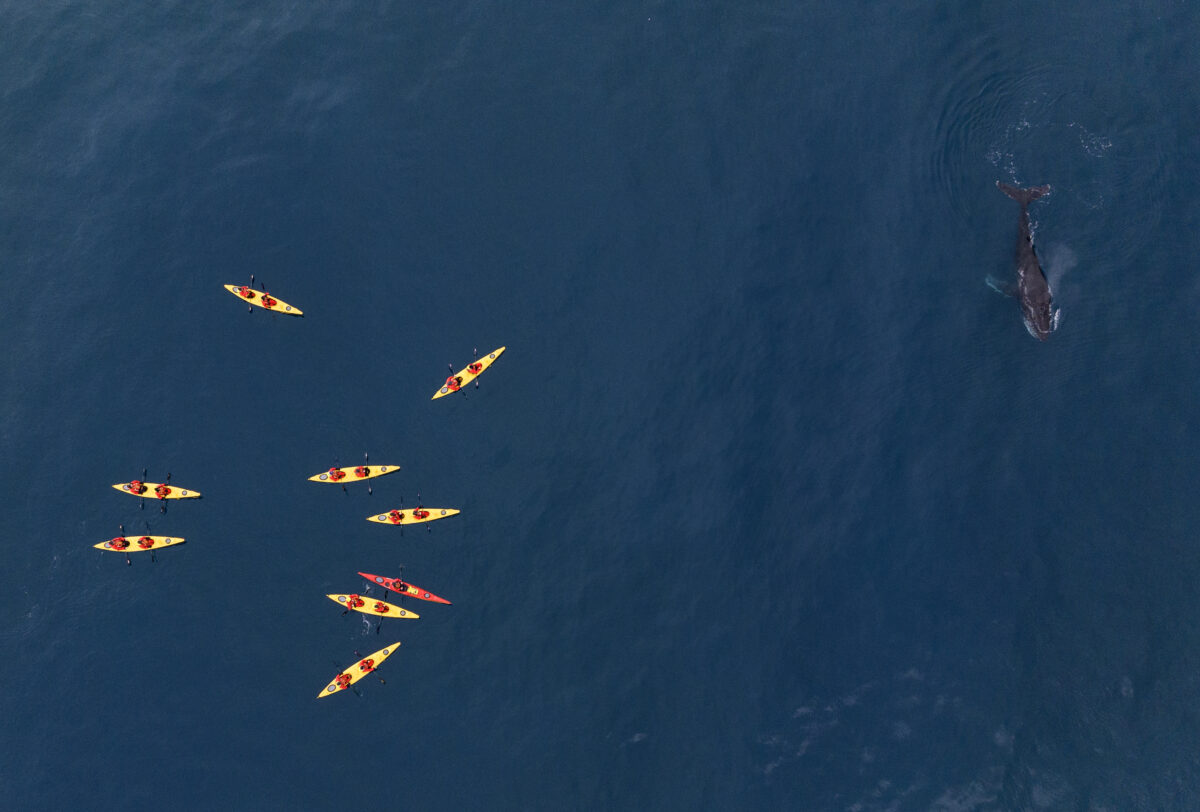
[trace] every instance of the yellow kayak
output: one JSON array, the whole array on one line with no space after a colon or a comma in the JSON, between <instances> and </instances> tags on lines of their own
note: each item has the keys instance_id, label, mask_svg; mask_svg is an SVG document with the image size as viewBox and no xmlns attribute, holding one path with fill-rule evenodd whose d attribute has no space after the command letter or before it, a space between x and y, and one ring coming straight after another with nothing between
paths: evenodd
<instances>
[{"instance_id":1,"label":"yellow kayak","mask_svg":"<svg viewBox=\"0 0 1200 812\"><path fill-rule=\"evenodd\" d=\"M161 536L126 536L124 537L117 537L101 543L93 545L96 549L120 552L131 552L155 550L184 543L184 538Z\"/></svg>"},{"instance_id":2,"label":"yellow kayak","mask_svg":"<svg viewBox=\"0 0 1200 812\"><path fill-rule=\"evenodd\" d=\"M327 594L328 598L361 613L383 617L396 617L406 619L418 619L419 614L387 602L357 595L335 594Z\"/></svg>"},{"instance_id":3,"label":"yellow kayak","mask_svg":"<svg viewBox=\"0 0 1200 812\"><path fill-rule=\"evenodd\" d=\"M199 492L168 485L164 483L144 482L135 480L129 483L120 483L112 485L114 489L145 498L154 499L175 499L198 498L202 497Z\"/></svg>"},{"instance_id":4,"label":"yellow kayak","mask_svg":"<svg viewBox=\"0 0 1200 812\"><path fill-rule=\"evenodd\" d=\"M459 514L458 509L418 508L411 510L396 509L385 513L367 517L368 521L384 524L407 525L430 522Z\"/></svg>"},{"instance_id":5,"label":"yellow kayak","mask_svg":"<svg viewBox=\"0 0 1200 812\"><path fill-rule=\"evenodd\" d=\"M303 312L298 308L275 298L263 291L257 291L246 286L226 285L222 286L228 291L249 304L274 312L278 312L302 317Z\"/></svg>"},{"instance_id":6,"label":"yellow kayak","mask_svg":"<svg viewBox=\"0 0 1200 812\"><path fill-rule=\"evenodd\" d=\"M433 395L432 399L436 399L460 390L480 375L506 350L503 346L490 353L485 357L469 365L459 372L449 377L437 392Z\"/></svg>"},{"instance_id":7,"label":"yellow kayak","mask_svg":"<svg viewBox=\"0 0 1200 812\"><path fill-rule=\"evenodd\" d=\"M341 672L318 694L318 699L346 689L372 672L397 650L401 643L395 642L389 646L373 653L353 664Z\"/></svg>"},{"instance_id":8,"label":"yellow kayak","mask_svg":"<svg viewBox=\"0 0 1200 812\"><path fill-rule=\"evenodd\" d=\"M339 468L332 468L327 471L308 477L309 481L335 483L345 483L378 477L400 470L400 466L364 466L350 466Z\"/></svg>"}]
</instances>

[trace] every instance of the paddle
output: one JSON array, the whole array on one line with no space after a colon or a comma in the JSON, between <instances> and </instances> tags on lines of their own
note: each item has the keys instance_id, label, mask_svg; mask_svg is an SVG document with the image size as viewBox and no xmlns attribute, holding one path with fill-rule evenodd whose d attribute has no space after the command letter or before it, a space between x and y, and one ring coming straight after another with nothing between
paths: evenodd
<instances>
[{"instance_id":1,"label":"paddle","mask_svg":"<svg viewBox=\"0 0 1200 812\"><path fill-rule=\"evenodd\" d=\"M344 493L348 494L345 484L344 480L338 480ZM335 455L335 468L340 468L340 462L339 458Z\"/></svg>"},{"instance_id":2,"label":"paddle","mask_svg":"<svg viewBox=\"0 0 1200 812\"><path fill-rule=\"evenodd\" d=\"M127 565L131 566L131 560L127 549L125 552ZM118 526L120 527L121 537L125 539L125 530L122 523Z\"/></svg>"},{"instance_id":3,"label":"paddle","mask_svg":"<svg viewBox=\"0 0 1200 812\"><path fill-rule=\"evenodd\" d=\"M424 508L418 491L417 497L418 501L417 511L420 511ZM426 523L427 532L431 533L432 529L431 523Z\"/></svg>"},{"instance_id":4,"label":"paddle","mask_svg":"<svg viewBox=\"0 0 1200 812\"><path fill-rule=\"evenodd\" d=\"M364 467L367 467L368 459L369 461L368 453L364 451ZM371 484L368 478L368 495L372 495L373 492ZM369 476L369 469L368 474Z\"/></svg>"},{"instance_id":5,"label":"paddle","mask_svg":"<svg viewBox=\"0 0 1200 812\"><path fill-rule=\"evenodd\" d=\"M165 495L159 497L160 505L160 513L165 514L166 510L166 500ZM171 478L171 474L169 471L164 484L169 486L169 483Z\"/></svg>"},{"instance_id":6,"label":"paddle","mask_svg":"<svg viewBox=\"0 0 1200 812\"><path fill-rule=\"evenodd\" d=\"M478 351L476 346L473 350L473 355L475 359L474 363L478 363ZM475 380L475 388L478 389L479 387L478 375Z\"/></svg>"},{"instance_id":7,"label":"paddle","mask_svg":"<svg viewBox=\"0 0 1200 812\"><path fill-rule=\"evenodd\" d=\"M250 286L252 289L254 282L254 274L252 273L250 277ZM253 313L253 306L250 304L248 304L248 313Z\"/></svg>"},{"instance_id":8,"label":"paddle","mask_svg":"<svg viewBox=\"0 0 1200 812\"><path fill-rule=\"evenodd\" d=\"M144 488L144 484L147 479L148 475L148 469L144 467L143 472L143 478L142 482ZM144 500L140 500L141 504L140 505L140 509L144 510L144 504L145 504Z\"/></svg>"}]
</instances>

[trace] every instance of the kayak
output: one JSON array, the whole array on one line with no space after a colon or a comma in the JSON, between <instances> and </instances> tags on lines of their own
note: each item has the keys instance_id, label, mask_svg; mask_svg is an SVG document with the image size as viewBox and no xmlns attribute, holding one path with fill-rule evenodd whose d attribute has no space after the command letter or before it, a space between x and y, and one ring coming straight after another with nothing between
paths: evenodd
<instances>
[{"instance_id":1,"label":"kayak","mask_svg":"<svg viewBox=\"0 0 1200 812\"><path fill-rule=\"evenodd\" d=\"M185 539L181 538L162 536L128 536L124 537L117 537L101 543L93 545L96 549L120 552L133 552L155 550L184 543Z\"/></svg>"},{"instance_id":2,"label":"kayak","mask_svg":"<svg viewBox=\"0 0 1200 812\"><path fill-rule=\"evenodd\" d=\"M354 596L363 602L361 606L349 607L349 601L352 596L344 594L327 594L328 598L361 613L383 617L397 617L405 619L418 619L419 614L387 602L361 596Z\"/></svg>"},{"instance_id":3,"label":"kayak","mask_svg":"<svg viewBox=\"0 0 1200 812\"><path fill-rule=\"evenodd\" d=\"M308 477L309 481L319 482L342 483L378 477L400 470L400 466L365 466L350 466L339 468L333 468L318 474ZM335 470L341 475L334 475Z\"/></svg>"},{"instance_id":4,"label":"kayak","mask_svg":"<svg viewBox=\"0 0 1200 812\"><path fill-rule=\"evenodd\" d=\"M174 486L169 486L164 483L146 482L139 482L142 487L139 493L132 490L132 483L119 483L111 486L115 489L144 498L155 499L175 499L200 498L201 494L197 491L184 489ZM160 486L166 489L162 495L156 492Z\"/></svg>"},{"instance_id":5,"label":"kayak","mask_svg":"<svg viewBox=\"0 0 1200 812\"><path fill-rule=\"evenodd\" d=\"M360 572L360 576L398 594L407 595L423 600L449 605L451 602L413 585L405 582L398 578L388 578Z\"/></svg>"},{"instance_id":6,"label":"kayak","mask_svg":"<svg viewBox=\"0 0 1200 812\"><path fill-rule=\"evenodd\" d=\"M438 399L462 388L479 376L505 351L506 347L502 346L489 354L484 358L478 360L449 378L433 396L432 399ZM455 384L451 389L451 382Z\"/></svg>"},{"instance_id":7,"label":"kayak","mask_svg":"<svg viewBox=\"0 0 1200 812\"><path fill-rule=\"evenodd\" d=\"M232 285L227 284L222 286L228 291L249 304L274 312L278 312L302 317L303 312L298 308L275 298L263 291L258 291L244 286Z\"/></svg>"},{"instance_id":8,"label":"kayak","mask_svg":"<svg viewBox=\"0 0 1200 812\"><path fill-rule=\"evenodd\" d=\"M378 668L402 643L396 642L358 661L341 672L317 695L321 698L346 689Z\"/></svg>"},{"instance_id":9,"label":"kayak","mask_svg":"<svg viewBox=\"0 0 1200 812\"><path fill-rule=\"evenodd\" d=\"M418 508L408 511L397 509L389 512L367 517L368 521L384 524L405 525L425 523L456 515L461 512L456 509Z\"/></svg>"}]
</instances>

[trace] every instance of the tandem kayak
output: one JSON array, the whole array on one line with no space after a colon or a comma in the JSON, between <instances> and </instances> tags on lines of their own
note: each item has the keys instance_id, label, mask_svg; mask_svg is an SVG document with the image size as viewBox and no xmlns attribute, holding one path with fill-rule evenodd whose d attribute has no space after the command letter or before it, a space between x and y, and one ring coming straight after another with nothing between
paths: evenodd
<instances>
[{"instance_id":1,"label":"tandem kayak","mask_svg":"<svg viewBox=\"0 0 1200 812\"><path fill-rule=\"evenodd\" d=\"M493 363L499 358L506 348L502 346L490 353L485 357L474 362L455 374L449 377L431 399L438 399L459 390L475 379Z\"/></svg>"},{"instance_id":2,"label":"tandem kayak","mask_svg":"<svg viewBox=\"0 0 1200 812\"><path fill-rule=\"evenodd\" d=\"M345 607L361 613L382 617L396 617L406 619L418 619L419 614L387 602L353 594L326 594L328 598L339 603Z\"/></svg>"},{"instance_id":3,"label":"tandem kayak","mask_svg":"<svg viewBox=\"0 0 1200 812\"><path fill-rule=\"evenodd\" d=\"M111 486L115 489L137 496L150 499L177 499L200 498L201 494L197 491L185 489L163 483L134 481L127 483L118 483Z\"/></svg>"},{"instance_id":4,"label":"tandem kayak","mask_svg":"<svg viewBox=\"0 0 1200 812\"><path fill-rule=\"evenodd\" d=\"M389 646L379 650L358 661L341 672L318 694L318 699L346 689L372 672L397 650L401 643L395 642Z\"/></svg>"},{"instance_id":5,"label":"tandem kayak","mask_svg":"<svg viewBox=\"0 0 1200 812\"><path fill-rule=\"evenodd\" d=\"M448 508L444 509L436 508L417 508L409 511L398 509L368 517L367 520L376 523L398 525L407 525L431 522L439 519L446 518L459 514L460 510Z\"/></svg>"},{"instance_id":6,"label":"tandem kayak","mask_svg":"<svg viewBox=\"0 0 1200 812\"><path fill-rule=\"evenodd\" d=\"M298 316L302 316L303 312L298 308L271 296L264 291L258 291L245 286L240 286L227 284L222 287L244 301L269 311Z\"/></svg>"},{"instance_id":7,"label":"tandem kayak","mask_svg":"<svg viewBox=\"0 0 1200 812\"><path fill-rule=\"evenodd\" d=\"M92 546L101 550L121 552L131 552L155 550L184 543L184 538L161 536L121 536Z\"/></svg>"},{"instance_id":8,"label":"tandem kayak","mask_svg":"<svg viewBox=\"0 0 1200 812\"><path fill-rule=\"evenodd\" d=\"M308 481L333 483L337 484L374 478L399 471L401 466L373 466L363 465L357 466L336 467L312 476L308 477Z\"/></svg>"}]
</instances>

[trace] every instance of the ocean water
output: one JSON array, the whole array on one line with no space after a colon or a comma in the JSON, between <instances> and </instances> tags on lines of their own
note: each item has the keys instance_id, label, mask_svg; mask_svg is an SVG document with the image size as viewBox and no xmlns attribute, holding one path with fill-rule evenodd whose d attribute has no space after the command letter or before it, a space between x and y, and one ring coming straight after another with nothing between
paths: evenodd
<instances>
[{"instance_id":1,"label":"ocean water","mask_svg":"<svg viewBox=\"0 0 1200 812\"><path fill-rule=\"evenodd\" d=\"M1200 805L1200 566L1196 395L1200 18L1192 3L513 3L475 2L157 3L0 2L0 435L4 565L0 572L0 798L7 809L318 809L406 805L449 809L1188 810ZM995 181L1054 188L1031 208L1039 251L1063 316L1058 332L1039 344L985 278L1011 276L1018 210ZM422 618L373 626L337 610L323 595L362 589L357 570L397 575L454 602L406 605ZM109 488L146 470L205 496L159 512ZM93 550L120 526L188 538L153 561ZM315 699L337 670L397 639L402 648L355 694ZM464 511L426 531L368 525L366 515L416 501ZM402 471L345 493L305 477L369 455ZM465 395L429 402L445 373L502 344L509 350ZM252 275L306 317L251 313L219 287Z\"/></svg>"}]
</instances>

